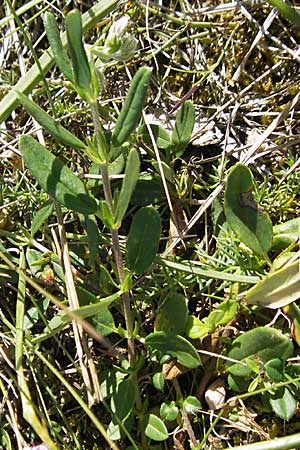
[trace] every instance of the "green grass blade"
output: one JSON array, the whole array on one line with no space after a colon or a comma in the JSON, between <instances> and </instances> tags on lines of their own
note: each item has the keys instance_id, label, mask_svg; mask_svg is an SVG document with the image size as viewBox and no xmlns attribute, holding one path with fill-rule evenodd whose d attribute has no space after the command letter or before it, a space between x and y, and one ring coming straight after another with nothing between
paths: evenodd
<instances>
[{"instance_id":1,"label":"green grass blade","mask_svg":"<svg viewBox=\"0 0 300 450\"><path fill-rule=\"evenodd\" d=\"M249 283L254 284L261 280L256 276L241 275L237 274L232 274L220 271L209 269L203 269L201 266L189 261L178 262L172 261L162 258L157 257L156 260L159 263L172 269L189 273L202 276L202 277L207 278L216 279L234 282L245 283Z\"/></svg>"},{"instance_id":2,"label":"green grass blade","mask_svg":"<svg viewBox=\"0 0 300 450\"><path fill-rule=\"evenodd\" d=\"M267 0L269 4L277 8L283 16L293 24L299 28L300 28L300 14L293 8L288 4L285 2L281 0Z\"/></svg>"},{"instance_id":3,"label":"green grass blade","mask_svg":"<svg viewBox=\"0 0 300 450\"><path fill-rule=\"evenodd\" d=\"M15 363L19 390L22 403L23 417L32 427L40 438L43 441L47 444L50 450L57 450L56 446L50 437L46 428L41 422L36 413L32 400L29 387L28 386L24 372L23 365L23 359L24 351L23 347L24 339L24 324L25 302L26 281L25 280L20 272L19 277L16 311L16 336L15 359ZM24 252L22 250L20 257L20 269L24 270L26 268L26 264Z\"/></svg>"},{"instance_id":4,"label":"green grass blade","mask_svg":"<svg viewBox=\"0 0 300 450\"><path fill-rule=\"evenodd\" d=\"M111 449L116 450L120 450L116 443L113 442L109 437L103 425L98 419L91 409L83 400L80 394L77 393L77 392L60 373L48 360L43 354L34 349L35 353L60 381L65 387L77 402L85 413L90 419L109 445Z\"/></svg>"},{"instance_id":5,"label":"green grass blade","mask_svg":"<svg viewBox=\"0 0 300 450\"><path fill-rule=\"evenodd\" d=\"M118 4L120 0L103 0L99 2L83 15L82 19L83 27L83 31L86 31L90 29L102 18L111 12ZM15 89L23 93L29 93L38 84L42 77L37 64L34 64L30 70L19 80L15 86ZM17 94L12 90L4 96L0 103L0 123L8 118L12 111L17 107L18 103ZM46 53L39 58L39 62L44 74L46 74L54 64L54 59L50 52L44 52ZM63 33L62 38L62 43L65 48L67 44L66 33Z\"/></svg>"}]
</instances>

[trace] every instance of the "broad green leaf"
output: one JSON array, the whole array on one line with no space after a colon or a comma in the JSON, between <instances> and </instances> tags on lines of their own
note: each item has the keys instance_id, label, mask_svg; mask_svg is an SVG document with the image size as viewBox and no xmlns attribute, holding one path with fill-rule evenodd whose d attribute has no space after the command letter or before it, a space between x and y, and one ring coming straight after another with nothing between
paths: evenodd
<instances>
[{"instance_id":1,"label":"broad green leaf","mask_svg":"<svg viewBox=\"0 0 300 450\"><path fill-rule=\"evenodd\" d=\"M151 124L148 126L150 126L154 139L158 148L164 149L168 149L170 147L171 141L169 133L162 127L158 124ZM144 124L139 128L138 133L142 138L144 142L152 147L152 142L147 126Z\"/></svg>"},{"instance_id":2,"label":"broad green leaf","mask_svg":"<svg viewBox=\"0 0 300 450\"><path fill-rule=\"evenodd\" d=\"M249 378L252 374L252 371L246 361L251 359L263 365L274 358L278 358L284 361L290 357L293 351L293 346L290 338L284 335L278 330L267 327L259 327L246 332L234 340L232 344L232 347L228 354L229 358L240 361L240 363L236 363L228 362L227 365L230 374L239 377Z\"/></svg>"},{"instance_id":3,"label":"broad green leaf","mask_svg":"<svg viewBox=\"0 0 300 450\"><path fill-rule=\"evenodd\" d=\"M194 346L187 340L181 336L171 333L164 332L160 331L149 334L145 339L145 344L152 349L160 352L165 355L170 355L177 359L179 363L188 368L195 368L201 365L200 358Z\"/></svg>"},{"instance_id":4,"label":"broad green leaf","mask_svg":"<svg viewBox=\"0 0 300 450\"><path fill-rule=\"evenodd\" d=\"M71 147L83 150L86 148L86 145L79 139L61 125L60 125L46 112L35 103L26 96L19 92L17 92L18 97L20 101L28 113L32 115L37 122L54 137L60 142Z\"/></svg>"},{"instance_id":5,"label":"broad green leaf","mask_svg":"<svg viewBox=\"0 0 300 450\"><path fill-rule=\"evenodd\" d=\"M295 218L297 219L292 219L281 224L275 225L273 228L273 234L272 251L280 251L288 247L292 244L297 242L300 237L300 218Z\"/></svg>"},{"instance_id":6,"label":"broad green leaf","mask_svg":"<svg viewBox=\"0 0 300 450\"><path fill-rule=\"evenodd\" d=\"M113 394L111 398L111 407L113 414L117 415L120 421L124 423L124 422L129 416L133 409L135 402L136 393L136 389L134 381L129 378L127 378L118 383L117 387Z\"/></svg>"},{"instance_id":7,"label":"broad green leaf","mask_svg":"<svg viewBox=\"0 0 300 450\"><path fill-rule=\"evenodd\" d=\"M202 339L208 335L211 331L209 327L206 324L196 317L192 315L189 315L187 319L185 333L189 338L194 339Z\"/></svg>"},{"instance_id":8,"label":"broad green leaf","mask_svg":"<svg viewBox=\"0 0 300 450\"><path fill-rule=\"evenodd\" d=\"M258 283L248 291L245 297L245 301L250 304L254 304L273 309L281 308L291 303L300 298L300 288L299 265L299 259L293 263L285 266L281 269L275 272L270 273L269 275Z\"/></svg>"},{"instance_id":9,"label":"broad green leaf","mask_svg":"<svg viewBox=\"0 0 300 450\"><path fill-rule=\"evenodd\" d=\"M60 36L57 24L55 17L51 12L47 11L44 16L44 20L43 21L49 43L56 63L59 68L66 78L72 82L73 82L73 75L71 63L63 44Z\"/></svg>"},{"instance_id":10,"label":"broad green leaf","mask_svg":"<svg viewBox=\"0 0 300 450\"><path fill-rule=\"evenodd\" d=\"M165 197L162 185L161 180L156 178L148 179L141 179L141 176L137 183L131 198L131 203L134 205L142 206L159 204Z\"/></svg>"},{"instance_id":11,"label":"broad green leaf","mask_svg":"<svg viewBox=\"0 0 300 450\"><path fill-rule=\"evenodd\" d=\"M176 116L175 127L172 134L172 142L174 146L174 150L172 149L176 156L180 157L183 153L190 141L194 126L195 122L195 109L193 104L190 100L186 100L182 105L179 111Z\"/></svg>"},{"instance_id":12,"label":"broad green leaf","mask_svg":"<svg viewBox=\"0 0 300 450\"><path fill-rule=\"evenodd\" d=\"M65 22L69 50L71 58L72 64L74 84L75 87L80 96L86 101L93 104L96 101L97 95L93 88L91 69L83 43L82 38L82 22L81 13L76 8L67 14Z\"/></svg>"},{"instance_id":13,"label":"broad green leaf","mask_svg":"<svg viewBox=\"0 0 300 450\"><path fill-rule=\"evenodd\" d=\"M155 441L163 441L167 439L168 439L168 431L165 425L161 419L157 416L153 414L149 414L147 418L147 420L145 428L145 433L147 437Z\"/></svg>"},{"instance_id":14,"label":"broad green leaf","mask_svg":"<svg viewBox=\"0 0 300 450\"><path fill-rule=\"evenodd\" d=\"M136 149L133 148L129 153L126 165L125 176L123 180L121 189L116 208L115 215L115 227L119 228L125 215L133 192L140 173L140 162L139 155Z\"/></svg>"},{"instance_id":15,"label":"broad green leaf","mask_svg":"<svg viewBox=\"0 0 300 450\"><path fill-rule=\"evenodd\" d=\"M103 308L100 313L97 314L92 317L92 323L95 329L99 334L103 336L107 336L112 333L117 331L112 313L110 312L108 308Z\"/></svg>"},{"instance_id":16,"label":"broad green leaf","mask_svg":"<svg viewBox=\"0 0 300 450\"><path fill-rule=\"evenodd\" d=\"M224 208L226 219L229 225L243 243L251 249L255 254L265 256L271 247L273 230L271 222L267 214L260 209L253 199L251 191L252 191L254 182L251 172L247 167L241 164L236 164L231 170L227 180L227 184L225 192L224 204Z\"/></svg>"},{"instance_id":17,"label":"broad green leaf","mask_svg":"<svg viewBox=\"0 0 300 450\"><path fill-rule=\"evenodd\" d=\"M296 414L296 410L297 404L296 400L287 387L282 388L277 390L274 395L268 395L268 399L271 406L273 410L277 416L284 420L289 420Z\"/></svg>"},{"instance_id":18,"label":"broad green leaf","mask_svg":"<svg viewBox=\"0 0 300 450\"><path fill-rule=\"evenodd\" d=\"M41 230L41 228L44 223L51 215L53 211L53 202L51 201L47 201L43 206L43 207L36 212L32 220L31 225L31 233L33 237L37 232Z\"/></svg>"},{"instance_id":19,"label":"broad green leaf","mask_svg":"<svg viewBox=\"0 0 300 450\"><path fill-rule=\"evenodd\" d=\"M44 147L31 137L24 135L20 137L20 147L25 163L42 188L46 192L60 203L70 209L83 214L94 214L98 209L96 200L86 192L83 182L61 161L53 155Z\"/></svg>"},{"instance_id":20,"label":"broad green leaf","mask_svg":"<svg viewBox=\"0 0 300 450\"><path fill-rule=\"evenodd\" d=\"M185 330L188 313L187 301L185 297L181 294L174 292L170 292L167 296L163 301L159 308L155 321L154 326L155 331L160 331L171 332L177 334L182 334Z\"/></svg>"},{"instance_id":21,"label":"broad green leaf","mask_svg":"<svg viewBox=\"0 0 300 450\"><path fill-rule=\"evenodd\" d=\"M148 206L140 209L135 215L132 222L128 236L126 248L126 262L131 270L137 273L142 273L148 269L153 262L158 250L161 233L161 225L159 213L152 207Z\"/></svg>"},{"instance_id":22,"label":"broad green leaf","mask_svg":"<svg viewBox=\"0 0 300 450\"><path fill-rule=\"evenodd\" d=\"M149 83L151 71L145 67L141 67L135 75L131 83L129 90L125 99L124 104L118 117L112 137L112 144L116 147L120 147L134 130L138 123L139 122L146 97Z\"/></svg>"},{"instance_id":23,"label":"broad green leaf","mask_svg":"<svg viewBox=\"0 0 300 450\"><path fill-rule=\"evenodd\" d=\"M293 25L297 26L297 28L300 28L300 15L296 10L296 9L292 7L286 2L282 0L267 0L269 4L270 4L278 9L283 16L290 21Z\"/></svg>"}]
</instances>

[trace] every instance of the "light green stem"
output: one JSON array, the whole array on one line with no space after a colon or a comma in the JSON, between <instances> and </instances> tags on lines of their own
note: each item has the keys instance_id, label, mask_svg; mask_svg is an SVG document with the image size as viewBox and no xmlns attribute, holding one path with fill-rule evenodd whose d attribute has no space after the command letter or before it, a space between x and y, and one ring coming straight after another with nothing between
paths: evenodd
<instances>
[{"instance_id":1,"label":"light green stem","mask_svg":"<svg viewBox=\"0 0 300 450\"><path fill-rule=\"evenodd\" d=\"M134 341L132 336L133 332L133 324L131 315L130 298L128 291L122 294L122 302L125 321L127 334L128 348L128 358L130 365L133 365L135 352L134 347ZM118 232L116 229L111 229L112 245L119 278L121 286L124 285L125 279L125 272L123 258L121 253ZM105 159L101 165L101 172L104 195L106 201L113 216L114 216L114 211L112 195L110 181L108 173L108 165ZM102 157L106 157L105 151L103 148L103 144L101 139L102 127L99 118L98 109L96 104L90 104L92 117L95 130L98 152Z\"/></svg>"}]
</instances>

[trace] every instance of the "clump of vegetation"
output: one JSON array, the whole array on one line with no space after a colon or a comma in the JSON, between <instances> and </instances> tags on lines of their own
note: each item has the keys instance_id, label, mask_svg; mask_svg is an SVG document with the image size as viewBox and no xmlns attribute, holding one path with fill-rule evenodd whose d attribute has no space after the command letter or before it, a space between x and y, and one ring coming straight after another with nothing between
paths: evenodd
<instances>
[{"instance_id":1,"label":"clump of vegetation","mask_svg":"<svg viewBox=\"0 0 300 450\"><path fill-rule=\"evenodd\" d=\"M0 289L1 375L0 443L2 449L194 449L227 448L263 450L267 442L277 449L296 448L300 443L297 419L300 383L298 348L300 344L299 217L299 171L297 153L299 142L297 51L299 12L280 0L257 5L175 1L163 6L109 0L73 10L65 3L62 20L59 1L46 6L38 0L22 6L6 0L0 25L3 30L0 115L2 124L0 239L1 277Z\"/></svg>"}]
</instances>

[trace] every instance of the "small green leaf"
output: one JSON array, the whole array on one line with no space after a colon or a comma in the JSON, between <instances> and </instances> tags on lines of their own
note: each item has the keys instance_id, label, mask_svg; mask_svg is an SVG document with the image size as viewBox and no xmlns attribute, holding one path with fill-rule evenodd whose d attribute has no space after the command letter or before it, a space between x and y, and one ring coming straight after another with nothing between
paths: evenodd
<instances>
[{"instance_id":1,"label":"small green leaf","mask_svg":"<svg viewBox=\"0 0 300 450\"><path fill-rule=\"evenodd\" d=\"M182 334L185 330L188 313L187 301L185 297L181 294L174 292L170 292L164 300L159 308L159 310L155 320L154 327L155 331L160 331L171 332L177 334Z\"/></svg>"},{"instance_id":2,"label":"small green leaf","mask_svg":"<svg viewBox=\"0 0 300 450\"><path fill-rule=\"evenodd\" d=\"M287 387L282 387L284 388L278 389L274 395L269 395L268 399L273 410L277 416L284 420L289 420L296 414L296 410L297 404L296 400Z\"/></svg>"},{"instance_id":3,"label":"small green leaf","mask_svg":"<svg viewBox=\"0 0 300 450\"><path fill-rule=\"evenodd\" d=\"M284 364L282 360L278 358L274 358L266 363L265 368L265 370L270 379L275 382L280 382L284 381Z\"/></svg>"},{"instance_id":4,"label":"small green leaf","mask_svg":"<svg viewBox=\"0 0 300 450\"><path fill-rule=\"evenodd\" d=\"M160 332L155 332L150 334L145 338L145 342L152 350L156 350L160 352L165 355L170 355L177 359L179 363L188 368L194 368L199 367L201 363L200 358L195 348L191 343L181 336L172 333Z\"/></svg>"},{"instance_id":5,"label":"small green leaf","mask_svg":"<svg viewBox=\"0 0 300 450\"><path fill-rule=\"evenodd\" d=\"M53 202L51 201L47 201L43 206L43 207L36 212L32 220L31 227L31 233L33 237L41 228L44 223L51 215L53 211Z\"/></svg>"},{"instance_id":6,"label":"small green leaf","mask_svg":"<svg viewBox=\"0 0 300 450\"><path fill-rule=\"evenodd\" d=\"M300 298L300 288L299 265L299 259L293 263L285 266L281 269L271 273L248 291L245 297L245 301L250 304L254 304L273 309L281 308L291 303Z\"/></svg>"},{"instance_id":7,"label":"small green leaf","mask_svg":"<svg viewBox=\"0 0 300 450\"><path fill-rule=\"evenodd\" d=\"M210 332L210 328L198 318L192 315L189 315L187 319L185 332L187 336L188 337L192 339L202 339L207 336Z\"/></svg>"},{"instance_id":8,"label":"small green leaf","mask_svg":"<svg viewBox=\"0 0 300 450\"><path fill-rule=\"evenodd\" d=\"M236 314L238 309L238 303L234 300L227 300L223 302L204 319L205 324L208 326L211 332L215 330L216 326L225 325L233 319Z\"/></svg>"},{"instance_id":9,"label":"small green leaf","mask_svg":"<svg viewBox=\"0 0 300 450\"><path fill-rule=\"evenodd\" d=\"M88 240L89 256L89 260L91 264L94 264L99 250L100 238L99 233L99 229L95 216L88 216L84 215L83 225L86 231Z\"/></svg>"},{"instance_id":10,"label":"small green leaf","mask_svg":"<svg viewBox=\"0 0 300 450\"><path fill-rule=\"evenodd\" d=\"M89 103L95 103L97 98L97 92L95 92L93 84L93 79L90 66L84 46L82 38L82 20L80 10L74 9L67 14L65 22L67 35L68 45L71 58L73 71L74 85L78 93L83 99Z\"/></svg>"},{"instance_id":11,"label":"small green leaf","mask_svg":"<svg viewBox=\"0 0 300 450\"><path fill-rule=\"evenodd\" d=\"M105 200L101 200L103 201L100 201L100 216L103 223L108 229L110 229L114 228L115 224L115 221L110 209L109 206Z\"/></svg>"},{"instance_id":12,"label":"small green leaf","mask_svg":"<svg viewBox=\"0 0 300 450\"><path fill-rule=\"evenodd\" d=\"M247 167L241 164L236 164L231 170L227 180L227 184L225 192L224 208L226 219L229 225L243 243L251 249L255 254L265 256L271 247L273 230L271 222L267 214L259 208L252 197L252 190L254 182L251 172Z\"/></svg>"},{"instance_id":13,"label":"small green leaf","mask_svg":"<svg viewBox=\"0 0 300 450\"><path fill-rule=\"evenodd\" d=\"M176 116L176 121L172 136L172 142L174 146L174 150L172 149L177 157L180 157L183 153L190 141L194 126L195 122L195 109L193 103L189 100L184 102Z\"/></svg>"},{"instance_id":14,"label":"small green leaf","mask_svg":"<svg viewBox=\"0 0 300 450\"><path fill-rule=\"evenodd\" d=\"M142 273L148 269L153 262L158 250L161 232L161 227L160 216L154 208L149 206L140 209L135 215L132 222L128 236L126 250L126 262L131 270L137 273Z\"/></svg>"},{"instance_id":15,"label":"small green leaf","mask_svg":"<svg viewBox=\"0 0 300 450\"><path fill-rule=\"evenodd\" d=\"M165 382L164 377L162 372L159 372L154 374L152 379L154 387L158 390L163 391L164 389Z\"/></svg>"},{"instance_id":16,"label":"small green leaf","mask_svg":"<svg viewBox=\"0 0 300 450\"><path fill-rule=\"evenodd\" d=\"M35 103L22 93L17 92L18 97L20 101L28 113L32 115L37 122L54 137L60 142L64 144L78 149L85 150L87 146L79 139L62 126L57 123L52 117Z\"/></svg>"},{"instance_id":17,"label":"small green leaf","mask_svg":"<svg viewBox=\"0 0 300 450\"><path fill-rule=\"evenodd\" d=\"M150 414L147 419L146 425L145 428L145 433L147 437L155 441L163 441L167 439L168 439L168 432L166 427L162 420L157 416L153 414Z\"/></svg>"},{"instance_id":18,"label":"small green leaf","mask_svg":"<svg viewBox=\"0 0 300 450\"><path fill-rule=\"evenodd\" d=\"M72 69L71 62L63 45L60 36L55 17L51 12L47 11L45 14L43 21L49 43L56 63L59 68L66 78L73 82L73 74Z\"/></svg>"},{"instance_id":19,"label":"small green leaf","mask_svg":"<svg viewBox=\"0 0 300 450\"><path fill-rule=\"evenodd\" d=\"M131 132L133 132L139 121L147 94L151 71L145 67L141 67L135 75L132 81L127 95L125 99L124 104L117 120L112 137L112 142L115 147L120 147L128 138Z\"/></svg>"},{"instance_id":20,"label":"small green leaf","mask_svg":"<svg viewBox=\"0 0 300 450\"><path fill-rule=\"evenodd\" d=\"M116 208L115 215L115 227L119 228L125 215L133 192L140 173L140 162L139 155L136 149L133 148L129 153L126 165L125 176L123 180L121 189Z\"/></svg>"},{"instance_id":21,"label":"small green leaf","mask_svg":"<svg viewBox=\"0 0 300 450\"><path fill-rule=\"evenodd\" d=\"M172 421L176 419L179 413L179 409L176 405L174 401L173 400L170 404L163 402L161 405L160 410L160 414L161 418L168 421Z\"/></svg>"},{"instance_id":22,"label":"small green leaf","mask_svg":"<svg viewBox=\"0 0 300 450\"><path fill-rule=\"evenodd\" d=\"M201 402L194 396L189 396L183 401L183 405L182 406L184 410L187 414L196 414L202 407Z\"/></svg>"},{"instance_id":23,"label":"small green leaf","mask_svg":"<svg viewBox=\"0 0 300 450\"><path fill-rule=\"evenodd\" d=\"M151 124L148 126L150 126L154 139L158 148L164 149L168 149L171 145L171 141L169 133L162 127L158 124ZM152 142L147 126L144 124L139 128L138 133L146 144L152 146Z\"/></svg>"},{"instance_id":24,"label":"small green leaf","mask_svg":"<svg viewBox=\"0 0 300 450\"><path fill-rule=\"evenodd\" d=\"M273 234L272 251L280 251L288 247L292 244L297 242L300 237L300 218L295 218L297 219L292 219L281 224L275 225L273 228Z\"/></svg>"},{"instance_id":25,"label":"small green leaf","mask_svg":"<svg viewBox=\"0 0 300 450\"><path fill-rule=\"evenodd\" d=\"M85 187L82 181L61 161L53 155L44 147L31 137L24 135L20 137L20 149L23 155L25 163L42 188L60 203L70 209L83 214L94 214L98 209L96 200L86 193Z\"/></svg>"}]
</instances>

